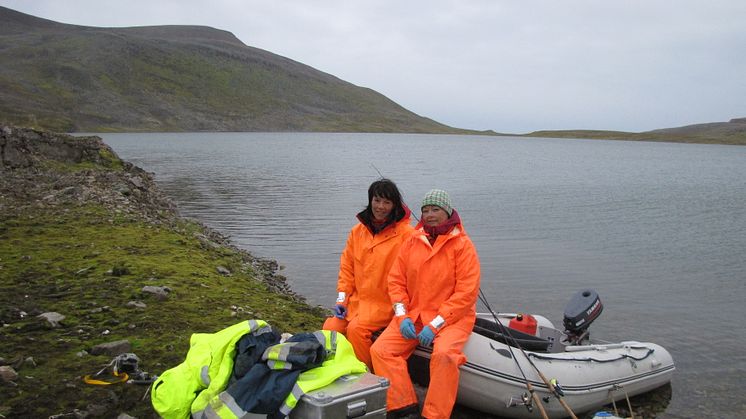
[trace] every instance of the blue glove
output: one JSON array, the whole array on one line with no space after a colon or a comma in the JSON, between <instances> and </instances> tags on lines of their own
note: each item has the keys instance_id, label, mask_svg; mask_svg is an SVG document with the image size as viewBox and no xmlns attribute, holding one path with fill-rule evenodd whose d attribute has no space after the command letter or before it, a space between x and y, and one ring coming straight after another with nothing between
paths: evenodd
<instances>
[{"instance_id":1,"label":"blue glove","mask_svg":"<svg viewBox=\"0 0 746 419\"><path fill-rule=\"evenodd\" d=\"M419 339L420 345L425 346L429 346L432 344L435 334L429 325L423 328L420 333L417 337Z\"/></svg>"},{"instance_id":2,"label":"blue glove","mask_svg":"<svg viewBox=\"0 0 746 419\"><path fill-rule=\"evenodd\" d=\"M411 319L405 317L402 321L400 325L400 331L401 335L407 339L414 339L417 337L416 334L415 327Z\"/></svg>"},{"instance_id":3,"label":"blue glove","mask_svg":"<svg viewBox=\"0 0 746 419\"><path fill-rule=\"evenodd\" d=\"M344 319L346 316L347 310L345 306L340 304L336 304L333 310L334 312L334 316L340 319Z\"/></svg>"}]
</instances>

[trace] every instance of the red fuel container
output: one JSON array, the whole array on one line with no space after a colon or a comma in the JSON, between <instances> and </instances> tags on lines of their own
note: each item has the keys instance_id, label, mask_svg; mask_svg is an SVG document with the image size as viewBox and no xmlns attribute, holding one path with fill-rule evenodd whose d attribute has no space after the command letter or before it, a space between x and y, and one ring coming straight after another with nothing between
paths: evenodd
<instances>
[{"instance_id":1,"label":"red fuel container","mask_svg":"<svg viewBox=\"0 0 746 419\"><path fill-rule=\"evenodd\" d=\"M537 326L537 322L534 316L527 314L518 313L514 318L509 321L509 327L530 335L536 335Z\"/></svg>"}]
</instances>

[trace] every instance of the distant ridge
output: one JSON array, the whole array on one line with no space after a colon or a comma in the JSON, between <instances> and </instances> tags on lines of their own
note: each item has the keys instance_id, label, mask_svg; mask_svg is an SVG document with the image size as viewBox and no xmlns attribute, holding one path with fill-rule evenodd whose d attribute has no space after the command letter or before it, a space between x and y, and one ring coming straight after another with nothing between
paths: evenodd
<instances>
[{"instance_id":1,"label":"distant ridge","mask_svg":"<svg viewBox=\"0 0 746 419\"><path fill-rule=\"evenodd\" d=\"M482 133L450 127L413 113L373 90L357 86L298 62L244 44L230 32L202 26L160 26L117 28L88 27L59 23L0 7L0 115L0 122L66 132L147 131L314 131L349 132Z\"/></svg>"},{"instance_id":2,"label":"distant ridge","mask_svg":"<svg viewBox=\"0 0 746 419\"><path fill-rule=\"evenodd\" d=\"M698 143L724 144L737 145L746 145L746 117L742 118L734 118L727 122L720 122L696 124L679 127L659 129L639 133L616 131L592 130L551 130L537 131L521 135L525 137L541 137L564 138L620 140Z\"/></svg>"}]
</instances>

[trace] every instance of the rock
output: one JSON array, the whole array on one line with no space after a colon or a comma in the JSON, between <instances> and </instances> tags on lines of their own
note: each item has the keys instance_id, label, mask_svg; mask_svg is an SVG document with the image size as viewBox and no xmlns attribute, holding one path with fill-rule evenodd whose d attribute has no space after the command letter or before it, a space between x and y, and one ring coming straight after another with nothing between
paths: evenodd
<instances>
[{"instance_id":1,"label":"rock","mask_svg":"<svg viewBox=\"0 0 746 419\"><path fill-rule=\"evenodd\" d=\"M167 298L171 290L168 286L144 286L141 291L147 293L155 295L157 298L162 300Z\"/></svg>"},{"instance_id":2,"label":"rock","mask_svg":"<svg viewBox=\"0 0 746 419\"><path fill-rule=\"evenodd\" d=\"M146 308L147 306L147 304L143 302L139 301L131 301L126 304L127 307L138 308Z\"/></svg>"},{"instance_id":3,"label":"rock","mask_svg":"<svg viewBox=\"0 0 746 419\"><path fill-rule=\"evenodd\" d=\"M89 353L92 355L105 355L114 356L131 351L131 343L127 340L119 340L94 346Z\"/></svg>"},{"instance_id":4,"label":"rock","mask_svg":"<svg viewBox=\"0 0 746 419\"><path fill-rule=\"evenodd\" d=\"M28 365L32 367L36 367L37 365L33 357L27 357L24 361L24 365Z\"/></svg>"},{"instance_id":5,"label":"rock","mask_svg":"<svg viewBox=\"0 0 746 419\"><path fill-rule=\"evenodd\" d=\"M117 419L138 419L134 417L129 415L126 413L120 413L118 417L117 415Z\"/></svg>"},{"instance_id":6,"label":"rock","mask_svg":"<svg viewBox=\"0 0 746 419\"><path fill-rule=\"evenodd\" d=\"M217 272L225 276L229 276L231 275L231 271L226 268L222 266L217 266Z\"/></svg>"},{"instance_id":7,"label":"rock","mask_svg":"<svg viewBox=\"0 0 746 419\"><path fill-rule=\"evenodd\" d=\"M146 186L145 185L143 181L140 177L134 176L129 178L130 182L136 187L140 189L142 189Z\"/></svg>"},{"instance_id":8,"label":"rock","mask_svg":"<svg viewBox=\"0 0 746 419\"><path fill-rule=\"evenodd\" d=\"M0 379L4 382L10 382L15 380L18 376L17 372L11 367L9 366L0 366Z\"/></svg>"},{"instance_id":9,"label":"rock","mask_svg":"<svg viewBox=\"0 0 746 419\"><path fill-rule=\"evenodd\" d=\"M65 319L65 316L59 313L55 312L46 312L36 317L40 318L45 319L51 326L55 328L60 326L60 322Z\"/></svg>"},{"instance_id":10,"label":"rock","mask_svg":"<svg viewBox=\"0 0 746 419\"><path fill-rule=\"evenodd\" d=\"M102 417L106 415L109 411L109 406L108 406L104 404L89 404L87 407L87 411L90 416L93 417Z\"/></svg>"}]
</instances>

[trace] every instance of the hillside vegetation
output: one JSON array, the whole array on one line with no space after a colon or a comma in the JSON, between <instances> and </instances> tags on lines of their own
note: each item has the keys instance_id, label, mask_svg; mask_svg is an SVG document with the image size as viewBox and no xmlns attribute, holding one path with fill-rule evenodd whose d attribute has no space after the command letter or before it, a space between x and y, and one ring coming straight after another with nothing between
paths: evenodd
<instances>
[{"instance_id":1,"label":"hillside vegetation","mask_svg":"<svg viewBox=\"0 0 746 419\"><path fill-rule=\"evenodd\" d=\"M54 22L0 7L0 115L0 121L11 124L70 132L149 131L281 131L478 133L450 127L412 113L384 96L370 89L359 87L300 63L244 44L229 32L202 26L166 26L115 28L85 27Z\"/></svg>"}]
</instances>

